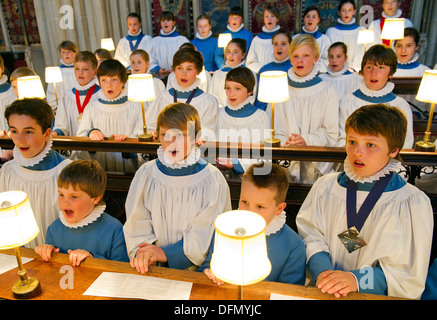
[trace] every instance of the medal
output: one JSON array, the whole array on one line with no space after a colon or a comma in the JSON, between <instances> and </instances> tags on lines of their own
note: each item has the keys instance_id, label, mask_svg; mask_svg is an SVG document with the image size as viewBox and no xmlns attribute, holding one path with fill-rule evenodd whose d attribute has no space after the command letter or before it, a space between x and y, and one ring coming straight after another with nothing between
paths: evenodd
<instances>
[{"instance_id":1,"label":"medal","mask_svg":"<svg viewBox=\"0 0 437 320\"><path fill-rule=\"evenodd\" d=\"M82 120L83 113L80 113L78 118L78 122L79 124Z\"/></svg>"},{"instance_id":2,"label":"medal","mask_svg":"<svg viewBox=\"0 0 437 320\"><path fill-rule=\"evenodd\" d=\"M367 218L384 191L392 177L393 173L391 173L378 180L374 185L362 205L357 214L356 208L357 186L355 182L351 180L348 181L347 186L347 197L346 201L347 209L347 219L348 229L337 235L350 254L351 252L363 247L367 244L359 233Z\"/></svg>"},{"instance_id":3,"label":"medal","mask_svg":"<svg viewBox=\"0 0 437 320\"><path fill-rule=\"evenodd\" d=\"M76 99L76 103L78 110L79 115L78 119L79 123L82 119L82 115L85 108L89 102L91 98L94 93L95 89L97 88L97 84L94 84L93 86L88 89L84 102L81 105L80 99L80 95L79 90L76 90L75 93Z\"/></svg>"}]
</instances>

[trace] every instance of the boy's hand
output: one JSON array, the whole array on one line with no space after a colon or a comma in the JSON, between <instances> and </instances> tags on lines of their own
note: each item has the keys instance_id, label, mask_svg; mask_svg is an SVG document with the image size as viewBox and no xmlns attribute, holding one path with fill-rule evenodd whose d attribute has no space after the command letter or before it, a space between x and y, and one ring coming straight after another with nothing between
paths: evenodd
<instances>
[{"instance_id":1,"label":"boy's hand","mask_svg":"<svg viewBox=\"0 0 437 320\"><path fill-rule=\"evenodd\" d=\"M57 253L59 252L59 248L55 248L53 245L45 244L41 244L43 245L39 245L34 249L37 254L41 257L43 261L50 261L51 259L52 252L56 252Z\"/></svg>"},{"instance_id":2,"label":"boy's hand","mask_svg":"<svg viewBox=\"0 0 437 320\"><path fill-rule=\"evenodd\" d=\"M55 131L52 131L51 133L52 137L57 137L58 135L59 134Z\"/></svg>"},{"instance_id":3,"label":"boy's hand","mask_svg":"<svg viewBox=\"0 0 437 320\"><path fill-rule=\"evenodd\" d=\"M0 137L3 137L8 136L8 132L5 130L0 130Z\"/></svg>"},{"instance_id":4,"label":"boy's hand","mask_svg":"<svg viewBox=\"0 0 437 320\"><path fill-rule=\"evenodd\" d=\"M233 167L234 167L231 159L218 159L217 157L216 161L216 165L217 163L218 168L222 170L233 169Z\"/></svg>"},{"instance_id":5,"label":"boy's hand","mask_svg":"<svg viewBox=\"0 0 437 320\"><path fill-rule=\"evenodd\" d=\"M296 134L291 134L286 142L285 141L284 147L297 146L306 146L306 143L304 139L300 135Z\"/></svg>"},{"instance_id":6,"label":"boy's hand","mask_svg":"<svg viewBox=\"0 0 437 320\"><path fill-rule=\"evenodd\" d=\"M86 251L81 249L76 249L78 250L68 250L69 258L72 265L73 266L80 266L80 263L88 257L93 257L92 254Z\"/></svg>"},{"instance_id":7,"label":"boy's hand","mask_svg":"<svg viewBox=\"0 0 437 320\"><path fill-rule=\"evenodd\" d=\"M159 69L158 74L161 76L167 76L172 72L171 68L170 70L164 68L160 68L162 69Z\"/></svg>"},{"instance_id":8,"label":"boy's hand","mask_svg":"<svg viewBox=\"0 0 437 320\"><path fill-rule=\"evenodd\" d=\"M216 277L212 272L211 269L205 269L204 272L206 276L216 284L219 286L223 284L224 284L224 282Z\"/></svg>"},{"instance_id":9,"label":"boy's hand","mask_svg":"<svg viewBox=\"0 0 437 320\"><path fill-rule=\"evenodd\" d=\"M350 292L356 292L358 289L357 281L355 277L351 272L347 272L338 270L325 270L319 274L318 279L317 277L316 287L320 289L324 293L334 294L335 298L340 298L342 295L345 296Z\"/></svg>"},{"instance_id":10,"label":"boy's hand","mask_svg":"<svg viewBox=\"0 0 437 320\"><path fill-rule=\"evenodd\" d=\"M98 141L102 141L104 140L104 136L102 132L99 130L94 130L90 132L89 137L92 140Z\"/></svg>"},{"instance_id":11,"label":"boy's hand","mask_svg":"<svg viewBox=\"0 0 437 320\"><path fill-rule=\"evenodd\" d=\"M143 243L139 245L139 249L135 257L130 261L130 265L134 268L139 272L143 274L148 272L148 266L153 265L157 262L166 262L167 258L163 250L155 245Z\"/></svg>"},{"instance_id":12,"label":"boy's hand","mask_svg":"<svg viewBox=\"0 0 437 320\"><path fill-rule=\"evenodd\" d=\"M113 137L115 141L123 141L127 139L127 136L125 135L121 135L122 134L118 135L111 135L112 139Z\"/></svg>"}]
</instances>

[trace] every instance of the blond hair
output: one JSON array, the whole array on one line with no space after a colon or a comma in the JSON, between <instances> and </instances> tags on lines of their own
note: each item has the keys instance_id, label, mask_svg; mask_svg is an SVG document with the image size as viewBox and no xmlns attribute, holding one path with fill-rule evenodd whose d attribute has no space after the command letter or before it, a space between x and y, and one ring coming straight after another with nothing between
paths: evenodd
<instances>
[{"instance_id":1,"label":"blond hair","mask_svg":"<svg viewBox=\"0 0 437 320\"><path fill-rule=\"evenodd\" d=\"M20 67L13 71L10 77L10 82L12 82L16 80L21 77L30 76L36 76L37 74L32 69L25 67Z\"/></svg>"},{"instance_id":2,"label":"blond hair","mask_svg":"<svg viewBox=\"0 0 437 320\"><path fill-rule=\"evenodd\" d=\"M313 54L316 59L319 59L320 55L320 48L316 40L313 36L305 34L300 34L294 38L290 44L289 49L289 54L290 60L294 51L306 45L308 45L311 49Z\"/></svg>"},{"instance_id":3,"label":"blond hair","mask_svg":"<svg viewBox=\"0 0 437 320\"><path fill-rule=\"evenodd\" d=\"M157 135L159 136L160 127L164 126L170 129L178 129L182 131L187 130L190 135L193 133L192 131L194 128L194 137L199 133L201 129L200 118L198 113L196 109L192 106L188 104L184 103L174 103L169 105L162 109L158 116L157 121L157 128L156 126Z\"/></svg>"}]
</instances>

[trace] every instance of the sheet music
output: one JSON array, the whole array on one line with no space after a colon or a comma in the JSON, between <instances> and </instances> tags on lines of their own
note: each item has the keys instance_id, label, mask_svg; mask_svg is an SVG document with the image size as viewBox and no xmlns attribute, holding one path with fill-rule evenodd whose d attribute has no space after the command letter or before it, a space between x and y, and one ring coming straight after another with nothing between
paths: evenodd
<instances>
[{"instance_id":1,"label":"sheet music","mask_svg":"<svg viewBox=\"0 0 437 320\"><path fill-rule=\"evenodd\" d=\"M317 300L315 299L307 298L295 296L287 295L272 293L271 292L270 300Z\"/></svg>"},{"instance_id":2,"label":"sheet music","mask_svg":"<svg viewBox=\"0 0 437 320\"><path fill-rule=\"evenodd\" d=\"M17 260L15 255L1 254L0 255L0 274L4 273L18 267L18 265ZM33 260L33 258L30 258L22 257L22 263L24 264L28 262Z\"/></svg>"},{"instance_id":3,"label":"sheet music","mask_svg":"<svg viewBox=\"0 0 437 320\"><path fill-rule=\"evenodd\" d=\"M103 272L86 291L84 295L118 298L128 298L154 300L189 300L192 286L192 283L188 282L164 279L154 277L131 274L107 272Z\"/></svg>"}]
</instances>

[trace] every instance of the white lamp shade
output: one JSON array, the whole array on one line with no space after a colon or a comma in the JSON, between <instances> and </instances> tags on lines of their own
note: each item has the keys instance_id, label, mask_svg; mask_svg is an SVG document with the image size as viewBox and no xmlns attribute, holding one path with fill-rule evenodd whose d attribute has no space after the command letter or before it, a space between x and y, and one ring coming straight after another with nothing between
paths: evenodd
<instances>
[{"instance_id":1,"label":"white lamp shade","mask_svg":"<svg viewBox=\"0 0 437 320\"><path fill-rule=\"evenodd\" d=\"M423 75L419 89L416 98L417 100L428 103L437 103L437 70L426 70Z\"/></svg>"},{"instance_id":2,"label":"white lamp shade","mask_svg":"<svg viewBox=\"0 0 437 320\"><path fill-rule=\"evenodd\" d=\"M45 68L45 79L46 83L58 83L63 81L62 73L60 67L49 67Z\"/></svg>"},{"instance_id":3,"label":"white lamp shade","mask_svg":"<svg viewBox=\"0 0 437 320\"><path fill-rule=\"evenodd\" d=\"M128 77L128 100L137 102L141 102L150 101L155 99L155 94L153 78L152 74L135 74Z\"/></svg>"},{"instance_id":4,"label":"white lamp shade","mask_svg":"<svg viewBox=\"0 0 437 320\"><path fill-rule=\"evenodd\" d=\"M24 192L18 191L10 191L8 192L0 193L0 249L3 250L21 246L33 240L38 235L39 231L36 221L27 196Z\"/></svg>"},{"instance_id":5,"label":"white lamp shade","mask_svg":"<svg viewBox=\"0 0 437 320\"><path fill-rule=\"evenodd\" d=\"M257 214L252 212L241 210L234 210L222 214L217 217L215 223L215 230L214 249L211 261L211 270L215 276L225 282L237 285L249 285L263 280L271 273L271 264L268 258L265 232L266 224L264 218ZM239 235L239 231L244 231L242 235Z\"/></svg>"},{"instance_id":6,"label":"white lamp shade","mask_svg":"<svg viewBox=\"0 0 437 320\"><path fill-rule=\"evenodd\" d=\"M206 71L204 66L201 72L198 76L200 78L201 82L201 84L203 84L207 82Z\"/></svg>"},{"instance_id":7,"label":"white lamp shade","mask_svg":"<svg viewBox=\"0 0 437 320\"><path fill-rule=\"evenodd\" d=\"M105 49L109 51L114 51L115 49L114 43L112 38L103 38L105 39L101 39L101 48Z\"/></svg>"},{"instance_id":8,"label":"white lamp shade","mask_svg":"<svg viewBox=\"0 0 437 320\"><path fill-rule=\"evenodd\" d=\"M276 103L283 102L289 99L288 78L286 72L282 71L265 71L260 74L259 86L258 99L263 102L270 103Z\"/></svg>"},{"instance_id":9,"label":"white lamp shade","mask_svg":"<svg viewBox=\"0 0 437 320\"><path fill-rule=\"evenodd\" d=\"M363 29L359 31L358 35L357 44L362 44L373 43L374 41L374 30L372 29Z\"/></svg>"},{"instance_id":10,"label":"white lamp shade","mask_svg":"<svg viewBox=\"0 0 437 320\"><path fill-rule=\"evenodd\" d=\"M30 98L40 98L44 99L46 96L39 76L28 76L24 77L21 77L17 79L18 96L19 99Z\"/></svg>"},{"instance_id":11,"label":"white lamp shade","mask_svg":"<svg viewBox=\"0 0 437 320\"><path fill-rule=\"evenodd\" d=\"M218 39L218 47L226 48L228 44L232 39L232 34L228 33L221 33L223 34L219 34Z\"/></svg>"},{"instance_id":12,"label":"white lamp shade","mask_svg":"<svg viewBox=\"0 0 437 320\"><path fill-rule=\"evenodd\" d=\"M390 40L403 39L404 37L404 27L405 19L401 18L386 18L384 24L383 29L381 34L381 38L383 39Z\"/></svg>"}]
</instances>

